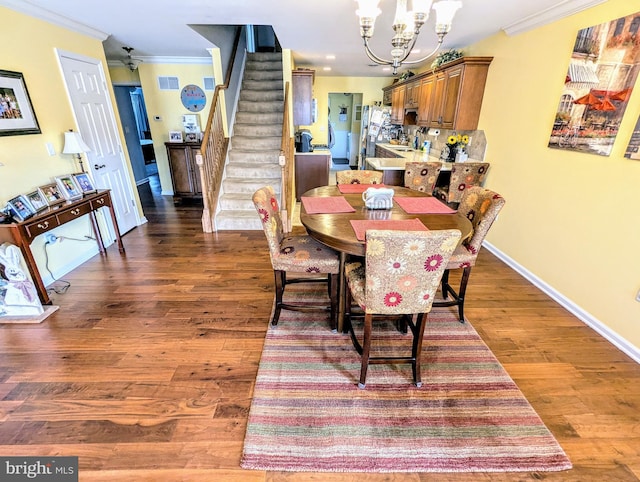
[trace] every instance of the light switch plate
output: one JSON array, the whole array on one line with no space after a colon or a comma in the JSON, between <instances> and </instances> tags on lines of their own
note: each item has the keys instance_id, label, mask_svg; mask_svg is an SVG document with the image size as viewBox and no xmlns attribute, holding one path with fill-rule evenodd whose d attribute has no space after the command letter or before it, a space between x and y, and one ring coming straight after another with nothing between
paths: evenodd
<instances>
[{"instance_id":1,"label":"light switch plate","mask_svg":"<svg viewBox=\"0 0 640 482\"><path fill-rule=\"evenodd\" d=\"M47 153L48 151L49 156L55 156L56 154L55 150L52 144L53 143L48 142L44 145L46 146Z\"/></svg>"}]
</instances>

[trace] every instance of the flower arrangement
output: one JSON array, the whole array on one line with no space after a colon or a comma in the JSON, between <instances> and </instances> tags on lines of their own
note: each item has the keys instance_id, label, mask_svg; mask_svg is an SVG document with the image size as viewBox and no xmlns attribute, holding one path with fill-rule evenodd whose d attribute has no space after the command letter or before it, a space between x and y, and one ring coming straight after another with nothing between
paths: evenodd
<instances>
[{"instance_id":1,"label":"flower arrangement","mask_svg":"<svg viewBox=\"0 0 640 482\"><path fill-rule=\"evenodd\" d=\"M447 139L447 145L451 151L464 151L469 142L469 135L463 135L459 134L457 135L450 135Z\"/></svg>"}]
</instances>

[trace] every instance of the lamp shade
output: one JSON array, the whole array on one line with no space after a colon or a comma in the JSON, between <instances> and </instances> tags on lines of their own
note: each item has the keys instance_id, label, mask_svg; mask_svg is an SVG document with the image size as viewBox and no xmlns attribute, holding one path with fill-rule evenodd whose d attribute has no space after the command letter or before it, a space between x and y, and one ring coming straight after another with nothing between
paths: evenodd
<instances>
[{"instance_id":1,"label":"lamp shade","mask_svg":"<svg viewBox=\"0 0 640 482\"><path fill-rule=\"evenodd\" d=\"M90 149L83 140L79 133L71 130L64 133L65 137L64 147L62 153L69 154L78 154L88 152L90 152Z\"/></svg>"}]
</instances>

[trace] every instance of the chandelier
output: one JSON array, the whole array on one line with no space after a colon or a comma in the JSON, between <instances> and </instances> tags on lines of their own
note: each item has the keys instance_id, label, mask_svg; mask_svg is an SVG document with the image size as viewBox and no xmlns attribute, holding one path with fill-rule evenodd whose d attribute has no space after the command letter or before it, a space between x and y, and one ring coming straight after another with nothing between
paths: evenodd
<instances>
[{"instance_id":1,"label":"chandelier","mask_svg":"<svg viewBox=\"0 0 640 482\"><path fill-rule=\"evenodd\" d=\"M359 8L356 12L360 20L360 34L363 40L366 54L376 64L392 66L394 76L402 64L415 64L424 62L438 51L443 41L445 35L449 32L453 18L457 10L462 7L462 2L455 0L442 0L435 3L431 6L432 0L412 0L413 11L407 11L407 0L397 0L395 19L392 27L395 33L391 41L392 46L391 55L393 60L386 60L374 54L369 47L369 39L373 36L375 19L381 12L378 6L379 0L357 0ZM413 50L422 26L428 19L430 7L436 11L436 21L435 32L438 38L438 43L434 50L422 58L410 61L406 60Z\"/></svg>"},{"instance_id":2,"label":"chandelier","mask_svg":"<svg viewBox=\"0 0 640 482\"><path fill-rule=\"evenodd\" d=\"M121 48L127 52L127 58L121 60L121 62L133 72L137 69L142 60L138 59L132 58L131 53L134 49L135 48L124 46Z\"/></svg>"}]
</instances>

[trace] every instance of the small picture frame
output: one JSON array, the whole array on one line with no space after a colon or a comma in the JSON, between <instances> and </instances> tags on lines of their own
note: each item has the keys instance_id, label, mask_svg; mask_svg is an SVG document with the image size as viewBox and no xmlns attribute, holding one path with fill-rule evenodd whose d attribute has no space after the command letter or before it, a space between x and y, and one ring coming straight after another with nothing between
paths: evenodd
<instances>
[{"instance_id":1,"label":"small picture frame","mask_svg":"<svg viewBox=\"0 0 640 482\"><path fill-rule=\"evenodd\" d=\"M42 196L49 206L54 206L58 204L63 203L65 199L58 186L57 183L52 183L38 187L38 190Z\"/></svg>"},{"instance_id":2,"label":"small picture frame","mask_svg":"<svg viewBox=\"0 0 640 482\"><path fill-rule=\"evenodd\" d=\"M169 142L179 143L183 142L183 135L182 131L169 131Z\"/></svg>"},{"instance_id":3,"label":"small picture frame","mask_svg":"<svg viewBox=\"0 0 640 482\"><path fill-rule=\"evenodd\" d=\"M34 191L24 195L30 203L36 213L41 211L47 208L48 204L47 202L39 191L38 189Z\"/></svg>"},{"instance_id":4,"label":"small picture frame","mask_svg":"<svg viewBox=\"0 0 640 482\"><path fill-rule=\"evenodd\" d=\"M198 142L198 133L194 132L186 132L185 135L185 141L188 142Z\"/></svg>"},{"instance_id":5,"label":"small picture frame","mask_svg":"<svg viewBox=\"0 0 640 482\"><path fill-rule=\"evenodd\" d=\"M84 173L78 173L73 175L74 180L75 180L77 185L81 190L83 194L86 194L96 192L96 189L93 184L88 174L83 172Z\"/></svg>"},{"instance_id":6,"label":"small picture frame","mask_svg":"<svg viewBox=\"0 0 640 482\"><path fill-rule=\"evenodd\" d=\"M60 191L67 200L75 200L81 198L83 195L82 191L75 181L72 174L66 174L68 175L59 176L55 178L57 184L60 190Z\"/></svg>"},{"instance_id":7,"label":"small picture frame","mask_svg":"<svg viewBox=\"0 0 640 482\"><path fill-rule=\"evenodd\" d=\"M21 222L33 216L35 212L27 199L24 195L19 195L8 201L8 205L10 209L10 213L15 220Z\"/></svg>"}]
</instances>

